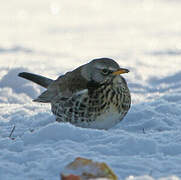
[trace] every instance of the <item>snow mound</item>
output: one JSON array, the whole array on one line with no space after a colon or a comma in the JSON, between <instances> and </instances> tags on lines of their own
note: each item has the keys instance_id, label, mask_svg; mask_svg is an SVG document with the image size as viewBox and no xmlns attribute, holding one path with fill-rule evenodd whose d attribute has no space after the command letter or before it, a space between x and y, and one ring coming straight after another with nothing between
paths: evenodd
<instances>
[{"instance_id":1,"label":"snow mound","mask_svg":"<svg viewBox=\"0 0 181 180\"><path fill-rule=\"evenodd\" d=\"M40 93L40 88L36 88L38 87L34 84L32 84L26 80L23 79L17 76L21 72L28 72L28 69L22 68L13 68L8 71L8 72L0 81L0 89L1 87L3 91L4 88L8 88L8 90L9 91L12 91L10 90L9 89L12 89L15 93L19 94L21 93L25 93L32 98L38 96ZM9 92L10 93L12 92Z\"/></svg>"}]
</instances>

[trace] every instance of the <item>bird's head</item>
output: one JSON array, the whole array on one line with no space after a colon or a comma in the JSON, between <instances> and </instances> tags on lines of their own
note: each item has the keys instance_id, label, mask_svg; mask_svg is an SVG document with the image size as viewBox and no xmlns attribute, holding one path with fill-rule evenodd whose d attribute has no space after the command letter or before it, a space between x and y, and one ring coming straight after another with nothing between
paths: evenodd
<instances>
[{"instance_id":1,"label":"bird's head","mask_svg":"<svg viewBox=\"0 0 181 180\"><path fill-rule=\"evenodd\" d=\"M84 78L88 80L88 81L92 81L99 84L104 82L108 79L110 79L124 73L128 73L129 71L128 69L120 68L120 66L114 60L107 58L102 58L98 59L95 59L90 62L82 67L82 71L81 72Z\"/></svg>"}]
</instances>

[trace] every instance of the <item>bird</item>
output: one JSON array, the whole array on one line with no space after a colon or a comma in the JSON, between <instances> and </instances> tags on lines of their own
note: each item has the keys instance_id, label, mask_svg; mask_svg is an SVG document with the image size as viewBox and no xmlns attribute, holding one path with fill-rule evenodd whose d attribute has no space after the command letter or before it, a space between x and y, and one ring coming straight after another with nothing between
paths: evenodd
<instances>
[{"instance_id":1,"label":"bird","mask_svg":"<svg viewBox=\"0 0 181 180\"><path fill-rule=\"evenodd\" d=\"M56 121L61 122L68 122L76 126L84 128L101 129L107 130L111 128L120 122L125 116L129 110L131 105L131 97L129 89L126 81L121 74L128 73L129 69L121 68L115 60L108 58L96 58L85 64L79 67L60 76L55 80L53 80L43 76L27 72L22 72L17 75L21 77L31 81L47 89L39 96L33 100L34 102L47 103L51 103L51 110L56 117Z\"/></svg>"}]
</instances>

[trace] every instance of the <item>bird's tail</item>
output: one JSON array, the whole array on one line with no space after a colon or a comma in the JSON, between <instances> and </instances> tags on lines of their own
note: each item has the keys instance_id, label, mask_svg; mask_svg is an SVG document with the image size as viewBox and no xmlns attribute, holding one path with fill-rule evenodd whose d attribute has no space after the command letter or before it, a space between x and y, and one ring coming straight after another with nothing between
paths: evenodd
<instances>
[{"instance_id":1,"label":"bird's tail","mask_svg":"<svg viewBox=\"0 0 181 180\"><path fill-rule=\"evenodd\" d=\"M46 88L54 81L51 79L47 78L43 76L38 75L26 72L21 72L23 73L19 73L18 76L19 76L26 79L31 81L45 88Z\"/></svg>"}]
</instances>

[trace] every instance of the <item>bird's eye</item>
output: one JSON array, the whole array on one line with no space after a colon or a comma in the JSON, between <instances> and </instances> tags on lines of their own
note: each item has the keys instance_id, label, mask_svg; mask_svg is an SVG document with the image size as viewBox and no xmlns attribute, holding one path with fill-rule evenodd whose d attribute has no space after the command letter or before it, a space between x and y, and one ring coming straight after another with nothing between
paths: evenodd
<instances>
[{"instance_id":1,"label":"bird's eye","mask_svg":"<svg viewBox=\"0 0 181 180\"><path fill-rule=\"evenodd\" d=\"M107 69L102 69L102 73L103 75L107 75L111 73L111 71Z\"/></svg>"}]
</instances>

